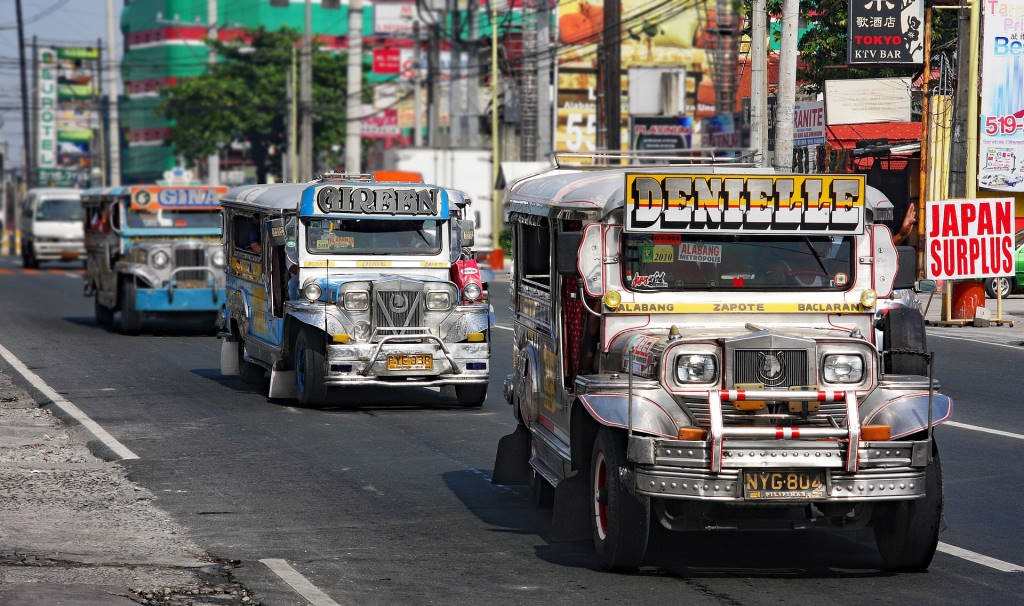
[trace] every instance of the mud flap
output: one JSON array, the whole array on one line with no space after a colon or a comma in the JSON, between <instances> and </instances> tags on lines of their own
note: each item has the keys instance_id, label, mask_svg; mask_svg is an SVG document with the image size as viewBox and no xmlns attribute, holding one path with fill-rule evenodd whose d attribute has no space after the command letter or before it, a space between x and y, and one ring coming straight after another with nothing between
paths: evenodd
<instances>
[{"instance_id":1,"label":"mud flap","mask_svg":"<svg viewBox=\"0 0 1024 606\"><path fill-rule=\"evenodd\" d=\"M270 373L270 382L268 398L275 399L293 399L297 397L295 381L295 372L275 369L272 369Z\"/></svg>"},{"instance_id":2,"label":"mud flap","mask_svg":"<svg viewBox=\"0 0 1024 606\"><path fill-rule=\"evenodd\" d=\"M492 474L492 483L506 485L529 484L530 470L529 461L531 454L530 432L525 425L519 424L514 432L502 437L499 442Z\"/></svg>"},{"instance_id":3,"label":"mud flap","mask_svg":"<svg viewBox=\"0 0 1024 606\"><path fill-rule=\"evenodd\" d=\"M591 521L589 496L590 492L589 479L588 474L578 472L573 475L562 480L555 489L554 496L554 501L550 539L557 542L564 542L590 540L593 532Z\"/></svg>"},{"instance_id":4,"label":"mud flap","mask_svg":"<svg viewBox=\"0 0 1024 606\"><path fill-rule=\"evenodd\" d=\"M220 367L221 375L226 376L238 376L240 372L239 348L237 342L224 338L222 344L220 355Z\"/></svg>"}]
</instances>

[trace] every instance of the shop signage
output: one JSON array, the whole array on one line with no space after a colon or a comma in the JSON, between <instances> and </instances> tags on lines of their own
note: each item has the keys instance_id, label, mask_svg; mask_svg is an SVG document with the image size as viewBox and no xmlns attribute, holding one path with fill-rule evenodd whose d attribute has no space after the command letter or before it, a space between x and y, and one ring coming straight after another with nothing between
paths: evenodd
<instances>
[{"instance_id":1,"label":"shop signage","mask_svg":"<svg viewBox=\"0 0 1024 606\"><path fill-rule=\"evenodd\" d=\"M926 224L927 246L926 272L929 279L941 280L1011 276L1014 272L1014 200L1010 198L984 198L931 201L926 202Z\"/></svg>"},{"instance_id":2,"label":"shop signage","mask_svg":"<svg viewBox=\"0 0 1024 606\"><path fill-rule=\"evenodd\" d=\"M848 21L848 64L921 64L923 60L923 18L924 0L849 0Z\"/></svg>"}]
</instances>

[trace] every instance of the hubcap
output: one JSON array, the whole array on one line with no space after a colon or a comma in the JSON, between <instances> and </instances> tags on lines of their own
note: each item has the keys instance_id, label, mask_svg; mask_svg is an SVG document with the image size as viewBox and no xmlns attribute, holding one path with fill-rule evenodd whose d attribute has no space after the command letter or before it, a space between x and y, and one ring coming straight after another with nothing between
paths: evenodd
<instances>
[{"instance_id":1,"label":"hubcap","mask_svg":"<svg viewBox=\"0 0 1024 606\"><path fill-rule=\"evenodd\" d=\"M996 288L1002 297L1004 297L1008 294L1009 290L1009 280L1006 278L996 278Z\"/></svg>"},{"instance_id":2,"label":"hubcap","mask_svg":"<svg viewBox=\"0 0 1024 606\"><path fill-rule=\"evenodd\" d=\"M603 541L607 536L607 483L605 458L603 452L599 452L593 466L595 475L593 484L594 488L593 492L594 506L593 508L598 538Z\"/></svg>"}]
</instances>

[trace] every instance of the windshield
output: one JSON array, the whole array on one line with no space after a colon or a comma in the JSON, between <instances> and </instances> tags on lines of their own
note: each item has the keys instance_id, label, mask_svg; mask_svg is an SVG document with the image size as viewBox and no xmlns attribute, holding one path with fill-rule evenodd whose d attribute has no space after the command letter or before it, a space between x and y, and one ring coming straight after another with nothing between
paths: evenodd
<instances>
[{"instance_id":1,"label":"windshield","mask_svg":"<svg viewBox=\"0 0 1024 606\"><path fill-rule=\"evenodd\" d=\"M316 254L372 255L433 255L441 252L441 222L433 219L423 220L338 219L315 219L307 221L306 244L308 252Z\"/></svg>"},{"instance_id":2,"label":"windshield","mask_svg":"<svg viewBox=\"0 0 1024 606\"><path fill-rule=\"evenodd\" d=\"M623 234L624 258L623 262L624 284L633 291L646 292L700 290L847 290L851 285L853 266L853 237L811 236L782 237L691 235Z\"/></svg>"},{"instance_id":3,"label":"windshield","mask_svg":"<svg viewBox=\"0 0 1024 606\"><path fill-rule=\"evenodd\" d=\"M34 217L35 221L56 221L65 222L82 221L84 214L84 210L79 199L44 199L38 203Z\"/></svg>"},{"instance_id":4,"label":"windshield","mask_svg":"<svg viewBox=\"0 0 1024 606\"><path fill-rule=\"evenodd\" d=\"M207 229L214 228L219 229L221 225L221 219L219 211L174 211L161 209L154 213L150 212L136 211L129 208L125 211L127 228L202 228Z\"/></svg>"}]
</instances>

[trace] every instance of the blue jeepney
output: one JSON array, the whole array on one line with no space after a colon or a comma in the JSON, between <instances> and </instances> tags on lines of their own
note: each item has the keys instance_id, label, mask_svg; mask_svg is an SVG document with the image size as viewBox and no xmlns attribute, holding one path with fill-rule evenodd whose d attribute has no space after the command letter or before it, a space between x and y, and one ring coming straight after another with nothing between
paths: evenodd
<instances>
[{"instance_id":1,"label":"blue jeepney","mask_svg":"<svg viewBox=\"0 0 1024 606\"><path fill-rule=\"evenodd\" d=\"M127 333L139 333L146 319L158 317L180 321L197 320L213 326L224 303L224 255L221 245L222 226L218 199L228 188L217 186L182 186L137 185L86 190L82 195L86 254L85 295L93 297L97 324Z\"/></svg>"}]
</instances>

